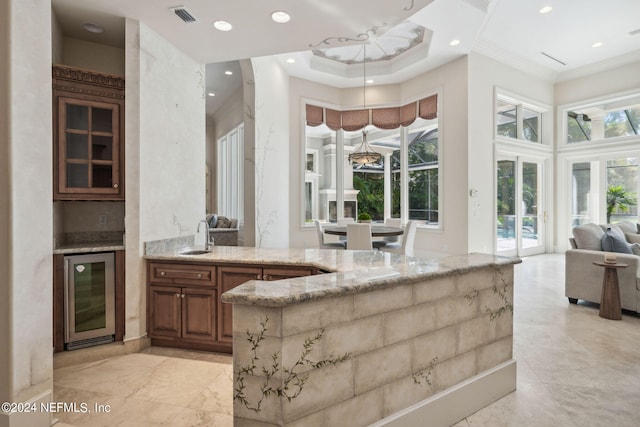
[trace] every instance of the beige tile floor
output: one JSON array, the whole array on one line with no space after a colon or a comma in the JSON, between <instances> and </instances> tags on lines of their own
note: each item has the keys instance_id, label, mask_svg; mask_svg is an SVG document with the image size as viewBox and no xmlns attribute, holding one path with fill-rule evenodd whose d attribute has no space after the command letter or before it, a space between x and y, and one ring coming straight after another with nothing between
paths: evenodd
<instances>
[{"instance_id":1,"label":"beige tile floor","mask_svg":"<svg viewBox=\"0 0 640 427\"><path fill-rule=\"evenodd\" d=\"M640 426L640 316L624 312L622 321L613 321L600 318L596 306L587 304L569 305L564 295L564 264L562 255L543 255L527 258L516 268L514 324L514 357L518 363L517 391L459 422L455 427L482 426L625 427ZM110 412L85 414L59 413L57 427L72 426L232 426L232 370L230 357L211 354L152 347L140 353L56 369L54 373L54 400L69 402L86 402L92 410L95 403L110 406Z\"/></svg>"}]
</instances>

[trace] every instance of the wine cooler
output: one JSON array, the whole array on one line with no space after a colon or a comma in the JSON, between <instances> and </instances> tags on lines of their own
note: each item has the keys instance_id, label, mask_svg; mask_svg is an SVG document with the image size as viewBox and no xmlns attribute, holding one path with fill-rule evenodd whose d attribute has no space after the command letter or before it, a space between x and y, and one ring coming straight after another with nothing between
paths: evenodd
<instances>
[{"instance_id":1,"label":"wine cooler","mask_svg":"<svg viewBox=\"0 0 640 427\"><path fill-rule=\"evenodd\" d=\"M114 341L115 327L115 303L114 252L79 255L65 256L64 270L65 280L65 349L70 350L102 344Z\"/></svg>"}]
</instances>

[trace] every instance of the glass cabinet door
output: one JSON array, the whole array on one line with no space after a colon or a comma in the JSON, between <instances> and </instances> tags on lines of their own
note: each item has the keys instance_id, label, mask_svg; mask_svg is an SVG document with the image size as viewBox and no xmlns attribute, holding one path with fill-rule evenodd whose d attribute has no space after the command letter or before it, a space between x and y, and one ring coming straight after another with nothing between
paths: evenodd
<instances>
[{"instance_id":1,"label":"glass cabinet door","mask_svg":"<svg viewBox=\"0 0 640 427\"><path fill-rule=\"evenodd\" d=\"M82 193L115 194L119 193L119 106L115 104L88 101L69 98L59 98L59 176L58 189L60 193Z\"/></svg>"}]
</instances>

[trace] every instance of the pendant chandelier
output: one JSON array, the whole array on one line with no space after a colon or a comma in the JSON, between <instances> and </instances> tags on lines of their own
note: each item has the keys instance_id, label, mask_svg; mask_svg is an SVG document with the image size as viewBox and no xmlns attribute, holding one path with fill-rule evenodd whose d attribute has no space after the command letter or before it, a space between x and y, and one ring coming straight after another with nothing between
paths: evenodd
<instances>
[{"instance_id":1,"label":"pendant chandelier","mask_svg":"<svg viewBox=\"0 0 640 427\"><path fill-rule=\"evenodd\" d=\"M360 144L353 153L349 154L348 159L350 163L365 164L377 163L382 157L382 155L371 148L367 141L366 124L362 131L362 140ZM366 104L366 41L363 45L363 110L367 111Z\"/></svg>"}]
</instances>

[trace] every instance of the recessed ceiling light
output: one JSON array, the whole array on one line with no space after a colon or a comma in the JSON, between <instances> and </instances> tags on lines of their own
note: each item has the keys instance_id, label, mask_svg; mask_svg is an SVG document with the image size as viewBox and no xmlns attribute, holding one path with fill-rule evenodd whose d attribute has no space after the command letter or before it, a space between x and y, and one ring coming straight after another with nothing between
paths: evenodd
<instances>
[{"instance_id":1,"label":"recessed ceiling light","mask_svg":"<svg viewBox=\"0 0 640 427\"><path fill-rule=\"evenodd\" d=\"M97 24L93 23L83 23L83 28L87 31L92 33L99 34L103 33L105 31L103 27Z\"/></svg>"},{"instance_id":2,"label":"recessed ceiling light","mask_svg":"<svg viewBox=\"0 0 640 427\"><path fill-rule=\"evenodd\" d=\"M213 25L214 25L215 28L221 31L229 31L234 27L229 22L221 20L217 21L215 21Z\"/></svg>"},{"instance_id":3,"label":"recessed ceiling light","mask_svg":"<svg viewBox=\"0 0 640 427\"><path fill-rule=\"evenodd\" d=\"M456 39L455 39L450 42L451 47L452 46L456 46L460 44L460 40Z\"/></svg>"},{"instance_id":4,"label":"recessed ceiling light","mask_svg":"<svg viewBox=\"0 0 640 427\"><path fill-rule=\"evenodd\" d=\"M213 97L216 95L214 94L216 93L210 92L209 91L208 96Z\"/></svg>"},{"instance_id":5,"label":"recessed ceiling light","mask_svg":"<svg viewBox=\"0 0 640 427\"><path fill-rule=\"evenodd\" d=\"M224 74L228 75L232 75L233 73L232 71L228 70L224 72L226 73Z\"/></svg>"},{"instance_id":6,"label":"recessed ceiling light","mask_svg":"<svg viewBox=\"0 0 640 427\"><path fill-rule=\"evenodd\" d=\"M271 17L274 22L279 23L285 23L289 22L291 18L289 14L287 12L281 11L276 11L272 13Z\"/></svg>"},{"instance_id":7,"label":"recessed ceiling light","mask_svg":"<svg viewBox=\"0 0 640 427\"><path fill-rule=\"evenodd\" d=\"M549 12L553 9L551 6L545 6L538 11L540 12L538 13L545 14Z\"/></svg>"},{"instance_id":8,"label":"recessed ceiling light","mask_svg":"<svg viewBox=\"0 0 640 427\"><path fill-rule=\"evenodd\" d=\"M593 48L601 47L604 44L601 42L597 42L592 45Z\"/></svg>"},{"instance_id":9,"label":"recessed ceiling light","mask_svg":"<svg viewBox=\"0 0 640 427\"><path fill-rule=\"evenodd\" d=\"M286 59L286 62L290 64L291 64L295 63L295 59L293 58L290 58Z\"/></svg>"},{"instance_id":10,"label":"recessed ceiling light","mask_svg":"<svg viewBox=\"0 0 640 427\"><path fill-rule=\"evenodd\" d=\"M374 81L373 79L367 79L366 82L367 84L371 84L375 82Z\"/></svg>"}]
</instances>

